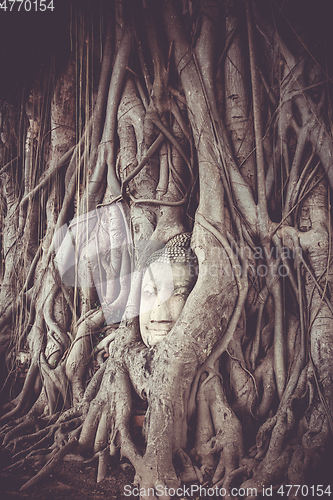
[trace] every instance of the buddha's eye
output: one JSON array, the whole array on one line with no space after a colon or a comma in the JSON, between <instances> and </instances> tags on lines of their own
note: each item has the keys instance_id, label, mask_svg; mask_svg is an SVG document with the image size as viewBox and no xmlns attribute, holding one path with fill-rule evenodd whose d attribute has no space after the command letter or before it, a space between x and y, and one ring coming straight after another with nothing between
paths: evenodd
<instances>
[{"instance_id":1,"label":"buddha's eye","mask_svg":"<svg viewBox=\"0 0 333 500\"><path fill-rule=\"evenodd\" d=\"M187 297L189 295L190 291L187 287L179 287L174 290L173 296L180 297Z\"/></svg>"},{"instance_id":2,"label":"buddha's eye","mask_svg":"<svg viewBox=\"0 0 333 500\"><path fill-rule=\"evenodd\" d=\"M143 295L147 298L155 297L156 295L156 290L154 286L150 284L146 284L148 285L145 285L142 291Z\"/></svg>"}]
</instances>

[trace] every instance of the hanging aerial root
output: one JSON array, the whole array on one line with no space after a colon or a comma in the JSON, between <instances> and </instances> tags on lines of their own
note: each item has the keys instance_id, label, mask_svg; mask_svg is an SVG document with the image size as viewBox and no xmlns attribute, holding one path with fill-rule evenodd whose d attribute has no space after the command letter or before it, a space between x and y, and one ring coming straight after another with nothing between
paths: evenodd
<instances>
[{"instance_id":1,"label":"hanging aerial root","mask_svg":"<svg viewBox=\"0 0 333 500\"><path fill-rule=\"evenodd\" d=\"M36 193L48 185L50 178L63 166L69 161L72 156L76 155L78 151L82 145L82 138L77 146L73 146L70 150L65 153L55 166L50 169L50 170L45 172L43 178L38 185L23 197L20 203L20 206L24 206Z\"/></svg>"},{"instance_id":2,"label":"hanging aerial root","mask_svg":"<svg viewBox=\"0 0 333 500\"><path fill-rule=\"evenodd\" d=\"M140 162L127 177L123 180L121 188L121 195L124 201L129 205L128 195L127 197L126 190L129 182L142 170L149 160L158 149L164 141L164 137L161 132L148 150L145 155Z\"/></svg>"}]
</instances>

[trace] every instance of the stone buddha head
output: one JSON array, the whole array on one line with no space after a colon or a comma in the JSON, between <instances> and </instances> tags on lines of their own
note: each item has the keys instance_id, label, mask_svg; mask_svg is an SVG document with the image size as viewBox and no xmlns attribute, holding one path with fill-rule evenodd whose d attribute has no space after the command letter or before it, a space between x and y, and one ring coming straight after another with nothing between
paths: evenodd
<instances>
[{"instance_id":1,"label":"stone buddha head","mask_svg":"<svg viewBox=\"0 0 333 500\"><path fill-rule=\"evenodd\" d=\"M141 289L140 310L140 330L143 341L147 347L152 347L164 339L175 324L196 281L198 270L198 262L190 247L191 233L183 233L177 235L168 241L164 248L153 253L146 263Z\"/></svg>"}]
</instances>

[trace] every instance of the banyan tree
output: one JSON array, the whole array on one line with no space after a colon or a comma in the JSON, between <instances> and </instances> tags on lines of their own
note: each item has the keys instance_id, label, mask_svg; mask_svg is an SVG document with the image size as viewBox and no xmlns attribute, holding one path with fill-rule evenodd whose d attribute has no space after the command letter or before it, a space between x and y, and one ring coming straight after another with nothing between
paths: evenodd
<instances>
[{"instance_id":1,"label":"banyan tree","mask_svg":"<svg viewBox=\"0 0 333 500\"><path fill-rule=\"evenodd\" d=\"M31 487L69 452L96 458L98 483L108 474L108 457L114 455L128 459L135 469L134 482L143 490L166 487L161 498L169 498L168 489L195 482L230 489L234 486L262 491L263 485L304 485L319 467L331 444L333 397L332 211L331 200L333 155L330 62L332 55L325 3L288 0L103 0L96 2L71 2L50 12L36 14L35 24L22 28L21 39L8 10L0 6L2 31L0 105L0 164L1 278L0 282L1 428L2 446L12 451L11 471L28 464L38 464L39 472L22 487ZM143 414L142 443L133 435L133 417ZM32 55L23 46L30 40ZM26 377L17 376L23 365Z\"/></svg>"}]
</instances>

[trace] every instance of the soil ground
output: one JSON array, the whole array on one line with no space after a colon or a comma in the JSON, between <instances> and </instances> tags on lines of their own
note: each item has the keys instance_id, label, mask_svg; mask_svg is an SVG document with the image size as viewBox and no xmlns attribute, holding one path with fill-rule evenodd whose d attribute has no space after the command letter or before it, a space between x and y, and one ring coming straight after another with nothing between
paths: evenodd
<instances>
[{"instance_id":1,"label":"soil ground","mask_svg":"<svg viewBox=\"0 0 333 500\"><path fill-rule=\"evenodd\" d=\"M20 471L11 473L0 472L0 500L63 500L67 499L76 500L93 500L106 499L113 500L134 499L138 500L138 497L130 496L125 496L124 491L125 485L131 485L134 477L134 468L127 462L121 462L110 459L108 473L104 481L99 484L96 483L97 469L97 461L90 463L85 463L71 460L60 463L53 471L51 475L43 480L34 487L24 492L19 491L21 486L34 475L38 472L32 467L27 467Z\"/></svg>"},{"instance_id":2,"label":"soil ground","mask_svg":"<svg viewBox=\"0 0 333 500\"><path fill-rule=\"evenodd\" d=\"M109 458L106 478L100 483L96 484L97 472L97 460L93 461L80 461L79 457L73 454L69 455L54 468L50 476L42 480L35 486L23 492L18 491L24 484L37 473L40 468L29 466L10 472L3 471L12 463L10 453L0 445L0 500L97 500L101 499L116 500L139 500L138 496L125 494L125 486L129 485L132 490L135 471L127 459L122 459L119 463L119 456ZM332 473L333 461L333 448L329 448L326 453L318 470L308 477L308 486L315 485L323 485L324 491L329 484L331 495L322 495L321 499L330 500L333 494L333 477ZM132 422L131 433L138 450L143 454L145 446L142 431L142 426L146 407L146 403L137 398L133 392L134 414ZM174 495L173 500L202 500L198 496L182 498ZM23 365L19 372L19 378L22 386L26 373ZM275 492L272 497L264 497L273 500L282 500L287 497L279 495ZM313 498L310 492L302 498L306 500ZM209 496L210 500L221 500L221 496L217 497ZM262 496L258 496L258 500L262 500Z\"/></svg>"},{"instance_id":3,"label":"soil ground","mask_svg":"<svg viewBox=\"0 0 333 500\"><path fill-rule=\"evenodd\" d=\"M19 491L22 485L38 471L32 467L26 467L17 472L0 472L0 500L103 500L139 500L139 496L125 495L124 487L129 484L133 489L133 481L135 472L133 466L126 460L122 460L120 464L118 459L110 458L108 468L107 476L101 484L96 484L97 470L97 461L88 463L77 461L71 455L70 460L65 460L54 469L51 475L38 483L35 487L23 492ZM309 481L308 485L323 485L324 490L329 484L331 488L331 495L325 495L321 498L329 499L333 493L333 486L332 475L329 471L333 465L331 453L324 462L323 466ZM9 464L9 456L0 450L1 470ZM270 500L280 500L286 496L277 495L275 490ZM313 497L310 492L303 499L319 498L319 496ZM190 500L182 498L175 496L173 500ZM210 500L221 500L221 497L214 496ZM191 500L202 500L198 496ZM258 500L262 500L262 496L258 496Z\"/></svg>"}]
</instances>

